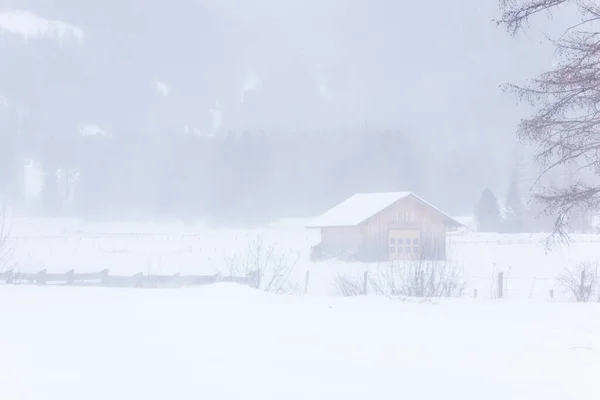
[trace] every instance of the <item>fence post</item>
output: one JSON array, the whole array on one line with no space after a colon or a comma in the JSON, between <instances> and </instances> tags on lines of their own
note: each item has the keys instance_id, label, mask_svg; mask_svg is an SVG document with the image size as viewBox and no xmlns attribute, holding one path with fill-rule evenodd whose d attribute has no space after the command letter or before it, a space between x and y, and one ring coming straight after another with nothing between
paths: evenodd
<instances>
[{"instance_id":1,"label":"fence post","mask_svg":"<svg viewBox=\"0 0 600 400\"><path fill-rule=\"evenodd\" d=\"M139 288L143 287L143 273L139 273L135 275L134 276L134 287Z\"/></svg>"},{"instance_id":2,"label":"fence post","mask_svg":"<svg viewBox=\"0 0 600 400\"><path fill-rule=\"evenodd\" d=\"M45 269L40 271L39 271L36 278L36 282L38 285L42 285L46 284L46 276L47 270Z\"/></svg>"},{"instance_id":3,"label":"fence post","mask_svg":"<svg viewBox=\"0 0 600 400\"><path fill-rule=\"evenodd\" d=\"M74 281L74 269L67 271L65 275L66 277L66 284L68 285L72 285Z\"/></svg>"},{"instance_id":4,"label":"fence post","mask_svg":"<svg viewBox=\"0 0 600 400\"><path fill-rule=\"evenodd\" d=\"M504 290L503 285L504 281L503 276L504 275L503 272L499 272L498 274L497 281L497 298L502 299Z\"/></svg>"},{"instance_id":5,"label":"fence post","mask_svg":"<svg viewBox=\"0 0 600 400\"><path fill-rule=\"evenodd\" d=\"M554 291L552 288L549 292L549 294L551 299L554 299Z\"/></svg>"},{"instance_id":6,"label":"fence post","mask_svg":"<svg viewBox=\"0 0 600 400\"><path fill-rule=\"evenodd\" d=\"M100 281L101 281L101 285L105 286L108 285L108 280L109 270L107 269L100 271L101 276Z\"/></svg>"},{"instance_id":7,"label":"fence post","mask_svg":"<svg viewBox=\"0 0 600 400\"><path fill-rule=\"evenodd\" d=\"M364 272L363 289L363 294L366 295L367 295L368 281L368 271L366 271Z\"/></svg>"},{"instance_id":8,"label":"fence post","mask_svg":"<svg viewBox=\"0 0 600 400\"><path fill-rule=\"evenodd\" d=\"M308 269L305 274L304 292L304 294L307 294L308 290L309 280L310 273Z\"/></svg>"},{"instance_id":9,"label":"fence post","mask_svg":"<svg viewBox=\"0 0 600 400\"><path fill-rule=\"evenodd\" d=\"M12 284L14 279L13 271L12 269L7 271L3 273L3 275L5 279L5 283L8 284Z\"/></svg>"},{"instance_id":10,"label":"fence post","mask_svg":"<svg viewBox=\"0 0 600 400\"><path fill-rule=\"evenodd\" d=\"M474 294L474 298L477 298L478 296L478 291L476 287L474 290L473 296Z\"/></svg>"},{"instance_id":11,"label":"fence post","mask_svg":"<svg viewBox=\"0 0 600 400\"><path fill-rule=\"evenodd\" d=\"M172 282L174 286L179 287L180 287L182 286L182 282L180 278L181 275L180 272L176 272L178 273L173 274L172 278Z\"/></svg>"}]
</instances>

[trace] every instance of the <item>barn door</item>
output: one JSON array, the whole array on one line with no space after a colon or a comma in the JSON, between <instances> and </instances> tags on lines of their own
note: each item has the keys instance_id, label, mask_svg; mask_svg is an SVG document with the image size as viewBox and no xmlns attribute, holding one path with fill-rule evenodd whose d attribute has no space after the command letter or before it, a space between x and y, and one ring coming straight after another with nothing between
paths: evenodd
<instances>
[{"instance_id":1,"label":"barn door","mask_svg":"<svg viewBox=\"0 0 600 400\"><path fill-rule=\"evenodd\" d=\"M420 230L407 230L393 229L389 231L389 260L407 260L418 259L421 253L420 248Z\"/></svg>"}]
</instances>

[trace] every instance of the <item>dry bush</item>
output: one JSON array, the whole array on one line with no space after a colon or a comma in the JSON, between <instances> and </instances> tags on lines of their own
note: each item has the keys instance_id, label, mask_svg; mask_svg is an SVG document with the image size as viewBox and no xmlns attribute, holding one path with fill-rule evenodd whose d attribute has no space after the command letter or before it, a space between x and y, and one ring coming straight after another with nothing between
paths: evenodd
<instances>
[{"instance_id":1,"label":"dry bush","mask_svg":"<svg viewBox=\"0 0 600 400\"><path fill-rule=\"evenodd\" d=\"M462 269L452 262L417 259L390 263L387 267L380 269L375 277L370 277L369 284L374 293L390 297L409 297L426 298L459 297L463 295L465 285L462 279Z\"/></svg>"},{"instance_id":2,"label":"dry bush","mask_svg":"<svg viewBox=\"0 0 600 400\"><path fill-rule=\"evenodd\" d=\"M407 260L389 262L385 267L380 267L369 273L367 278L353 280L345 276L337 275L336 284L342 295L349 296L363 295L367 292L388 297L420 298L461 297L464 291L465 285L462 279L462 269L455 263L444 260L446 251L439 242L421 237L419 253Z\"/></svg>"},{"instance_id":3,"label":"dry bush","mask_svg":"<svg viewBox=\"0 0 600 400\"><path fill-rule=\"evenodd\" d=\"M355 280L341 274L338 274L335 279L335 283L339 291L343 296L348 297L366 295L364 282L358 279Z\"/></svg>"},{"instance_id":4,"label":"dry bush","mask_svg":"<svg viewBox=\"0 0 600 400\"><path fill-rule=\"evenodd\" d=\"M600 280L598 274L598 262L580 262L574 269L568 269L557 278L558 284L562 289L571 294L573 300L577 302L591 302L593 301L600 302Z\"/></svg>"},{"instance_id":5,"label":"dry bush","mask_svg":"<svg viewBox=\"0 0 600 400\"><path fill-rule=\"evenodd\" d=\"M461 297L466 286L462 280L462 269L455 263L445 260L446 252L445 246L434 239L422 237L420 241L421 246L418 254L413 253L411 259L392 262L384 268L380 268L375 276L370 276L369 283L374 293L387 296L394 297L436 298L445 297Z\"/></svg>"},{"instance_id":6,"label":"dry bush","mask_svg":"<svg viewBox=\"0 0 600 400\"><path fill-rule=\"evenodd\" d=\"M276 243L265 243L259 236L253 240L249 242L245 249L241 250L230 256L225 256L225 263L231 277L242 277L246 279L249 286L268 292L278 294L298 294L300 289L298 284L290 282L290 277L299 259L299 254L292 251L280 251Z\"/></svg>"}]
</instances>

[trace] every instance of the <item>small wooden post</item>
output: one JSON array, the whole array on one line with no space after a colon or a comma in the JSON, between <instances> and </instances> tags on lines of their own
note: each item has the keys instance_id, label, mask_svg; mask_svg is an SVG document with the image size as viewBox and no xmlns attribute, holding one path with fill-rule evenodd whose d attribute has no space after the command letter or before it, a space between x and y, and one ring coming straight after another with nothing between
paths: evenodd
<instances>
[{"instance_id":1,"label":"small wooden post","mask_svg":"<svg viewBox=\"0 0 600 400\"><path fill-rule=\"evenodd\" d=\"M36 278L36 282L38 285L42 285L46 284L46 276L47 270L45 269L40 271L39 271Z\"/></svg>"},{"instance_id":2,"label":"small wooden post","mask_svg":"<svg viewBox=\"0 0 600 400\"><path fill-rule=\"evenodd\" d=\"M504 281L503 272L499 272L498 274L497 281L497 298L502 299L503 297L504 287L503 286Z\"/></svg>"},{"instance_id":3,"label":"small wooden post","mask_svg":"<svg viewBox=\"0 0 600 400\"><path fill-rule=\"evenodd\" d=\"M473 297L476 298L478 297L478 291L476 287L473 292Z\"/></svg>"},{"instance_id":4,"label":"small wooden post","mask_svg":"<svg viewBox=\"0 0 600 400\"><path fill-rule=\"evenodd\" d=\"M304 295L305 294L307 294L308 290L309 281L310 273L308 269L305 274Z\"/></svg>"},{"instance_id":5,"label":"small wooden post","mask_svg":"<svg viewBox=\"0 0 600 400\"><path fill-rule=\"evenodd\" d=\"M10 284L13 283L14 278L13 277L13 271L12 269L3 273L3 276L6 284Z\"/></svg>"},{"instance_id":6,"label":"small wooden post","mask_svg":"<svg viewBox=\"0 0 600 400\"><path fill-rule=\"evenodd\" d=\"M368 271L366 271L364 272L363 289L363 295L367 295L368 281Z\"/></svg>"},{"instance_id":7,"label":"small wooden post","mask_svg":"<svg viewBox=\"0 0 600 400\"><path fill-rule=\"evenodd\" d=\"M72 285L74 281L74 271L73 269L68 271L65 274L66 280L66 284L68 285Z\"/></svg>"},{"instance_id":8,"label":"small wooden post","mask_svg":"<svg viewBox=\"0 0 600 400\"><path fill-rule=\"evenodd\" d=\"M173 274L172 281L173 286L179 287L183 286L182 285L181 275L180 272Z\"/></svg>"},{"instance_id":9,"label":"small wooden post","mask_svg":"<svg viewBox=\"0 0 600 400\"><path fill-rule=\"evenodd\" d=\"M143 287L143 273L139 273L135 275L134 276L134 287L140 288Z\"/></svg>"},{"instance_id":10,"label":"small wooden post","mask_svg":"<svg viewBox=\"0 0 600 400\"><path fill-rule=\"evenodd\" d=\"M554 299L554 290L552 289L549 291L550 299Z\"/></svg>"},{"instance_id":11,"label":"small wooden post","mask_svg":"<svg viewBox=\"0 0 600 400\"><path fill-rule=\"evenodd\" d=\"M109 275L109 270L107 269L105 269L100 272L101 275L100 280L101 285L105 286L108 285Z\"/></svg>"}]
</instances>

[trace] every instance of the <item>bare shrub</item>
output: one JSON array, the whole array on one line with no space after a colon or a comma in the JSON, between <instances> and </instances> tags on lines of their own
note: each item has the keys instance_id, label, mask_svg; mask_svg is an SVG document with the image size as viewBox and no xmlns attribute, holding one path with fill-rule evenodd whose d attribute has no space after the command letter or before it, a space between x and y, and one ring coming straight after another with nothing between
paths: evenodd
<instances>
[{"instance_id":1,"label":"bare shrub","mask_svg":"<svg viewBox=\"0 0 600 400\"><path fill-rule=\"evenodd\" d=\"M462 270L454 263L447 261L438 261L420 259L394 262L379 270L375 277L370 277L369 284L374 293L390 297L409 297L426 298L459 297L463 295L465 285L462 279Z\"/></svg>"},{"instance_id":2,"label":"bare shrub","mask_svg":"<svg viewBox=\"0 0 600 400\"><path fill-rule=\"evenodd\" d=\"M368 275L368 284L369 292L389 297L422 298L458 297L463 295L465 285L462 279L462 269L455 263L446 260L446 243L434 235L422 234L419 240L419 245L404 246L402 251L397 252L408 259L392 261ZM358 284L341 281L337 285L345 285L341 288L350 292L355 291Z\"/></svg>"},{"instance_id":3,"label":"bare shrub","mask_svg":"<svg viewBox=\"0 0 600 400\"><path fill-rule=\"evenodd\" d=\"M574 269L568 269L557 278L558 284L562 289L571 294L573 300L577 302L589 302L593 301L600 302L600 280L598 274L598 262L580 262Z\"/></svg>"},{"instance_id":4,"label":"bare shrub","mask_svg":"<svg viewBox=\"0 0 600 400\"><path fill-rule=\"evenodd\" d=\"M363 282L358 279L354 280L342 274L338 274L335 279L336 286L341 294L346 297L350 297L357 296L366 295L364 282Z\"/></svg>"},{"instance_id":5,"label":"bare shrub","mask_svg":"<svg viewBox=\"0 0 600 400\"><path fill-rule=\"evenodd\" d=\"M299 284L290 282L290 277L299 259L299 254L292 251L281 251L278 247L276 243L265 243L259 236L253 240L243 249L230 256L225 256L225 263L231 277L244 277L250 286L268 292L278 294L295 294L300 292Z\"/></svg>"}]
</instances>

